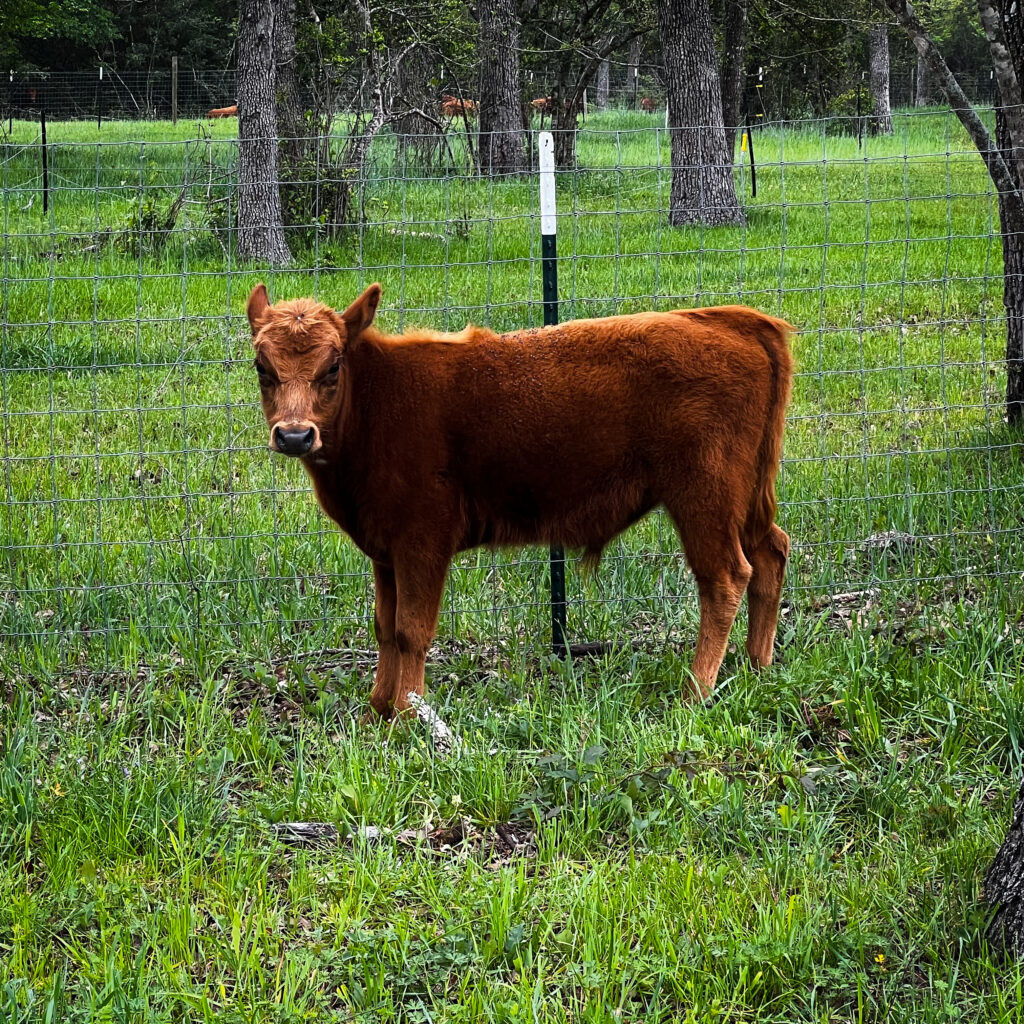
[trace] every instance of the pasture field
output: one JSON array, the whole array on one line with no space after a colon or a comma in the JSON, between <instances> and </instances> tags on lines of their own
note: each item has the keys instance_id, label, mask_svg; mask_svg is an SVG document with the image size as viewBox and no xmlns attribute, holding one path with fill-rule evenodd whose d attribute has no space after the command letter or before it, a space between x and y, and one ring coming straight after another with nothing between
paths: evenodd
<instances>
[{"instance_id":1,"label":"pasture field","mask_svg":"<svg viewBox=\"0 0 1024 1024\"><path fill-rule=\"evenodd\" d=\"M363 558L319 516L299 467L267 454L242 307L252 285L266 279L275 298L311 293L341 307L374 279L385 285L381 323L459 329L468 319L500 329L541 322L536 179L495 181L466 174L465 138L455 137L446 169L390 135L379 139L357 192L364 217L353 229L293 231L294 268L274 272L237 264L232 250L234 125L51 124L47 213L33 125L18 122L0 147L3 194L0 516L0 1021L1009 1021L1021 1018L1021 969L994 958L983 939L981 875L1004 832L1020 776L1024 443L1003 424L1001 264L996 203L981 161L950 114L897 115L895 136L859 141L835 122L766 126L756 131L757 198L745 162L737 171L748 223L732 229L668 228L669 139L642 113L595 116L579 138L579 170L559 176L562 318L741 301L792 321L799 372L787 437L779 521L795 541L776 666L758 677L732 652L715 699L697 708L681 702L696 623L696 598L667 522L657 514L627 533L592 578L569 569L571 638L614 642L604 654L566 664L548 656L545 553L470 553L453 569L428 677L432 704L465 742L457 757L437 758L418 727L392 733L356 726L369 691L372 591ZM272 829L282 821L331 821L348 840L321 849L292 849Z\"/></svg>"}]
</instances>

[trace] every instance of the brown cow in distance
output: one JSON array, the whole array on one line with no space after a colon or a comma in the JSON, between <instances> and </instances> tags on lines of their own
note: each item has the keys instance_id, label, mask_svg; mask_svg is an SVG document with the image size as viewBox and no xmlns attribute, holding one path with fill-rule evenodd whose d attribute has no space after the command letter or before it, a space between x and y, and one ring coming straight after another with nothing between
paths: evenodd
<instances>
[{"instance_id":1,"label":"brown cow in distance","mask_svg":"<svg viewBox=\"0 0 1024 1024\"><path fill-rule=\"evenodd\" d=\"M774 521L776 480L792 372L787 323L740 306L609 317L502 334L470 325L455 335L422 330L392 337L373 327L382 288L374 283L342 313L307 298L270 305L262 283L252 291L247 307L271 449L301 459L323 509L373 562L379 659L370 705L383 718L409 708L408 694L423 694L425 657L435 632L448 567L456 552L475 547L558 543L582 550L593 564L610 541L656 506L665 506L678 530L700 594L700 624L693 669L696 696L711 693L743 593L749 599L748 653L756 666L771 663L789 541Z\"/></svg>"},{"instance_id":2,"label":"brown cow in distance","mask_svg":"<svg viewBox=\"0 0 1024 1024\"><path fill-rule=\"evenodd\" d=\"M553 111L553 101L551 96L545 97L539 97L531 101L530 106L542 115Z\"/></svg>"},{"instance_id":3,"label":"brown cow in distance","mask_svg":"<svg viewBox=\"0 0 1024 1024\"><path fill-rule=\"evenodd\" d=\"M441 105L442 113L445 117L454 118L464 114L468 116L475 116L477 109L477 104L474 100L466 99L462 100L449 94L444 94L441 98Z\"/></svg>"},{"instance_id":4,"label":"brown cow in distance","mask_svg":"<svg viewBox=\"0 0 1024 1024\"><path fill-rule=\"evenodd\" d=\"M208 113L208 118L223 118L237 116L237 104L225 107L211 109Z\"/></svg>"},{"instance_id":5,"label":"brown cow in distance","mask_svg":"<svg viewBox=\"0 0 1024 1024\"><path fill-rule=\"evenodd\" d=\"M655 100L645 95L640 101L640 109L647 113L653 113L656 108Z\"/></svg>"}]
</instances>

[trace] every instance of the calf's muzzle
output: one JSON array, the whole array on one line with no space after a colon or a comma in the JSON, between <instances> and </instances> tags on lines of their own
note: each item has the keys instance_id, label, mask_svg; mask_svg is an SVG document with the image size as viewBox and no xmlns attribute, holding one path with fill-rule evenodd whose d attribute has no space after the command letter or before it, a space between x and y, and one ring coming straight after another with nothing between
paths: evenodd
<instances>
[{"instance_id":1,"label":"calf's muzzle","mask_svg":"<svg viewBox=\"0 0 1024 1024\"><path fill-rule=\"evenodd\" d=\"M304 423L286 425L276 424L271 432L271 448L281 453L289 456L298 457L306 455L320 447L319 433L315 425Z\"/></svg>"}]
</instances>

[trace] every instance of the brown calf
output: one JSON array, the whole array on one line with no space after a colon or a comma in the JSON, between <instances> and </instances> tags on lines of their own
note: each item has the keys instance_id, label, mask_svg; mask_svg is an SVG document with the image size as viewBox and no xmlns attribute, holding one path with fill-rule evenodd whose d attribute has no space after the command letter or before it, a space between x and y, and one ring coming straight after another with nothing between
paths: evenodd
<instances>
[{"instance_id":1,"label":"brown calf","mask_svg":"<svg viewBox=\"0 0 1024 1024\"><path fill-rule=\"evenodd\" d=\"M651 113L655 112L656 106L655 101L649 97L646 96L640 99L640 107L644 112Z\"/></svg>"},{"instance_id":2,"label":"brown calf","mask_svg":"<svg viewBox=\"0 0 1024 1024\"><path fill-rule=\"evenodd\" d=\"M787 323L741 306L610 317L503 334L470 325L457 335L422 331L391 337L372 327L382 290L374 283L342 313L305 298L270 306L263 284L253 289L247 307L271 449L301 459L323 509L373 561L379 660L370 704L383 718L408 707L408 694L423 692L425 658L435 631L448 566L456 552L473 547L561 543L596 563L608 542L656 506L665 506L678 530L700 597L700 625L693 670L698 695L712 691L742 595L750 602L747 650L755 665L770 664L789 542L774 521L776 480L792 372Z\"/></svg>"},{"instance_id":3,"label":"brown calf","mask_svg":"<svg viewBox=\"0 0 1024 1024\"><path fill-rule=\"evenodd\" d=\"M543 115L552 111L553 107L553 101L551 96L537 98L531 101L530 106L536 111Z\"/></svg>"},{"instance_id":4,"label":"brown calf","mask_svg":"<svg viewBox=\"0 0 1024 1024\"><path fill-rule=\"evenodd\" d=\"M208 113L208 118L223 118L237 116L237 105L232 105L227 107L211 109Z\"/></svg>"}]
</instances>

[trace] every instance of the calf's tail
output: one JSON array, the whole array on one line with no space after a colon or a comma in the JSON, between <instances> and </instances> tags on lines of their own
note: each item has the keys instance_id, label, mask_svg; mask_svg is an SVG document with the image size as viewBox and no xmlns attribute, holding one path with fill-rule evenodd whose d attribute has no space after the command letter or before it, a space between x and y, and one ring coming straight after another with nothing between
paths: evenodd
<instances>
[{"instance_id":1,"label":"calf's tail","mask_svg":"<svg viewBox=\"0 0 1024 1024\"><path fill-rule=\"evenodd\" d=\"M788 340L794 328L785 321L765 315L760 315L754 334L767 355L771 365L769 406L763 433L757 456L757 478L755 491L744 530L745 540L754 546L760 543L773 524L777 509L775 484L781 458L786 409L791 394L794 364Z\"/></svg>"}]
</instances>

